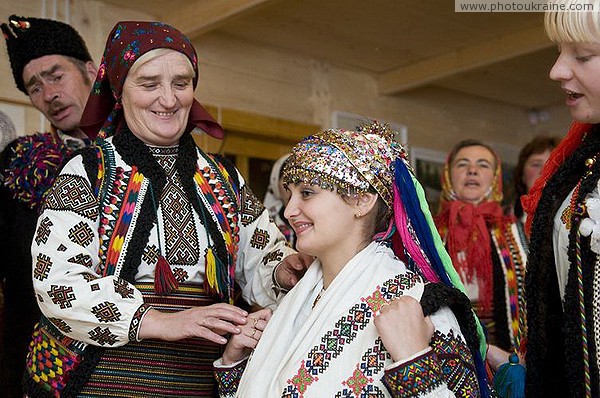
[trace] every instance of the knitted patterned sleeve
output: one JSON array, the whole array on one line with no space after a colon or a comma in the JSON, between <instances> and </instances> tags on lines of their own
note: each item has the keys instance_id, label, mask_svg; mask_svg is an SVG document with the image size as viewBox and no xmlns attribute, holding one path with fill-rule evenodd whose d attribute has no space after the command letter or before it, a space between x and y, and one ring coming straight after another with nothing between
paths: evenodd
<instances>
[{"instance_id":1,"label":"knitted patterned sleeve","mask_svg":"<svg viewBox=\"0 0 600 398\"><path fill-rule=\"evenodd\" d=\"M456 318L446 306L430 316L435 327L435 331L430 343L430 347L416 354L407 360L396 363L387 368L383 381L391 395L395 397L476 397L480 396L474 362L470 351L461 333Z\"/></svg>"},{"instance_id":2,"label":"knitted patterned sleeve","mask_svg":"<svg viewBox=\"0 0 600 398\"><path fill-rule=\"evenodd\" d=\"M145 310L141 293L125 280L113 275L116 272L105 272L101 270L99 253L100 241L99 231L100 219L98 200L88 179L81 156L77 156L66 164L50 190L38 222L32 245L33 273L33 285L41 311L56 327L69 337L94 345L107 346L120 346L136 338L138 322L134 322Z\"/></svg>"},{"instance_id":3,"label":"knitted patterned sleeve","mask_svg":"<svg viewBox=\"0 0 600 398\"><path fill-rule=\"evenodd\" d=\"M250 303L257 304L263 307L275 308L277 300L277 295L273 289L272 274L274 268L285 256L296 252L286 244L286 239L274 223L270 220L268 211L247 185L240 175L240 224L236 279L243 288L242 292L244 299Z\"/></svg>"}]
</instances>

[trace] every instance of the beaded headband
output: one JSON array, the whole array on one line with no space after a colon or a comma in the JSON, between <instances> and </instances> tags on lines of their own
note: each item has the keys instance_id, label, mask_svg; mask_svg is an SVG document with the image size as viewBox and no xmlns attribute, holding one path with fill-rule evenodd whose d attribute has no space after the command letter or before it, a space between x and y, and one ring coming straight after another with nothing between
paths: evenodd
<instances>
[{"instance_id":1,"label":"beaded headband","mask_svg":"<svg viewBox=\"0 0 600 398\"><path fill-rule=\"evenodd\" d=\"M335 190L342 195L352 195L376 191L382 198L390 209L393 202L393 187L394 173L392 165L395 159L399 157L406 159L406 154L401 145L393 141L393 132L385 125L374 122L369 125L359 128L355 131L336 129L330 129L307 137L294 147L283 174L283 180L286 185L303 182L313 185L317 185L324 189Z\"/></svg>"}]
</instances>

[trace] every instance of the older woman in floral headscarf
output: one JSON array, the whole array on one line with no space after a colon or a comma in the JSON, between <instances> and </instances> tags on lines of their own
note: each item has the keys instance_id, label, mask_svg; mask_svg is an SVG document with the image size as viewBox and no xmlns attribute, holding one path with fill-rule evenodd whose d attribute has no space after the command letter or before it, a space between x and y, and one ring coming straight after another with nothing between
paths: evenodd
<instances>
[{"instance_id":1,"label":"older woman in floral headscarf","mask_svg":"<svg viewBox=\"0 0 600 398\"><path fill-rule=\"evenodd\" d=\"M440 212L435 219L436 224L454 264L480 317L486 326L491 346L488 357L493 368L497 368L508 360L508 351L518 351L524 332L524 318L523 289L525 272L526 254L514 218L504 216L500 205L502 198L502 175L500 158L488 145L476 140L465 140L456 145L449 155L443 171Z\"/></svg>"},{"instance_id":2,"label":"older woman in floral headscarf","mask_svg":"<svg viewBox=\"0 0 600 398\"><path fill-rule=\"evenodd\" d=\"M196 127L215 137L223 137L223 130L193 97L198 78L198 60L191 42L178 30L158 22L119 22L109 35L104 56L81 125L98 137L96 145L80 153L64 167L47 197L32 247L34 286L43 317L33 337L27 365L26 392L30 398L47 394L67 396L211 396L215 385L210 365L220 354L220 345L226 342L225 334L235 335L247 321L247 312L232 305L239 292L250 303L266 307L275 305L273 269L290 251L277 227L269 221L269 214L249 189L236 169L219 157L208 155L195 145L190 132Z\"/></svg>"},{"instance_id":3,"label":"older woman in floral headscarf","mask_svg":"<svg viewBox=\"0 0 600 398\"><path fill-rule=\"evenodd\" d=\"M221 396L256 397L301 396L306 397L359 396L487 396L488 391L480 353L475 320L467 297L452 286L460 284L433 224L421 187L413 176L402 148L393 141L389 130L376 123L357 131L329 130L307 137L295 146L284 170L284 182L292 195L284 213L297 234L297 249L317 257L303 278L288 294L270 319L259 312L249 315L260 325L269 322L264 332L255 332L246 327L228 343L222 358L214 364ZM248 347L255 350L248 361Z\"/></svg>"}]
</instances>

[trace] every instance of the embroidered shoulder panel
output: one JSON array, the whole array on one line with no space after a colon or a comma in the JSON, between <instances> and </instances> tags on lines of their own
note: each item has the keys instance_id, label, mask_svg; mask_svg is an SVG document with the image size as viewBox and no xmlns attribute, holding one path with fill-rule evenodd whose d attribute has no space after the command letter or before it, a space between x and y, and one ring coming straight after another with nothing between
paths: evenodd
<instances>
[{"instance_id":1,"label":"embroidered shoulder panel","mask_svg":"<svg viewBox=\"0 0 600 398\"><path fill-rule=\"evenodd\" d=\"M43 210L72 211L89 220L95 221L98 215L98 204L90 186L85 178L77 175L64 174L57 177L53 186L49 192L44 203Z\"/></svg>"},{"instance_id":2,"label":"embroidered shoulder panel","mask_svg":"<svg viewBox=\"0 0 600 398\"><path fill-rule=\"evenodd\" d=\"M287 380L288 384L282 393L282 396L300 396L326 371L334 360L341 354L345 347L353 342L359 332L365 329L373 319L374 315L381 307L383 303L402 295L422 280L416 273L408 272L397 275L380 286L370 295L363 298L359 302L349 309L348 313L337 321L332 330L328 331L319 339L319 343L310 350L294 376ZM353 375L348 375L346 385L353 390L359 387L364 391L373 381L366 382L367 375L361 375L363 371L372 374L383 368L387 353L383 355L383 347L376 346L366 350L363 360L358 364ZM368 360L375 361L368 364Z\"/></svg>"},{"instance_id":3,"label":"embroidered shoulder panel","mask_svg":"<svg viewBox=\"0 0 600 398\"><path fill-rule=\"evenodd\" d=\"M247 226L254 222L263 212L265 208L261 201L257 198L250 188L246 184L241 191L241 222L243 226Z\"/></svg>"}]
</instances>

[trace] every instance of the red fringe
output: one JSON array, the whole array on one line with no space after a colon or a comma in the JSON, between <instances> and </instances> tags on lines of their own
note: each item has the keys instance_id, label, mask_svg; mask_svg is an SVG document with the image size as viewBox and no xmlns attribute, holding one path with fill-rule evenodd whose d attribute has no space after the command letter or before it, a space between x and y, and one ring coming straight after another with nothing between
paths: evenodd
<instances>
[{"instance_id":1,"label":"red fringe","mask_svg":"<svg viewBox=\"0 0 600 398\"><path fill-rule=\"evenodd\" d=\"M526 234L530 236L531 227L534 215L541 197L542 191L549 179L571 154L581 145L584 135L591 129L592 125L575 121L572 124L566 136L552 152L549 158L546 162L540 175L535 182L528 195L523 195L520 200L523 208L527 215L525 227Z\"/></svg>"},{"instance_id":2,"label":"red fringe","mask_svg":"<svg viewBox=\"0 0 600 398\"><path fill-rule=\"evenodd\" d=\"M154 292L160 295L165 295L173 292L179 288L179 284L174 275L172 271L170 266L164 256L160 255L155 269L154 286Z\"/></svg>"}]
</instances>

